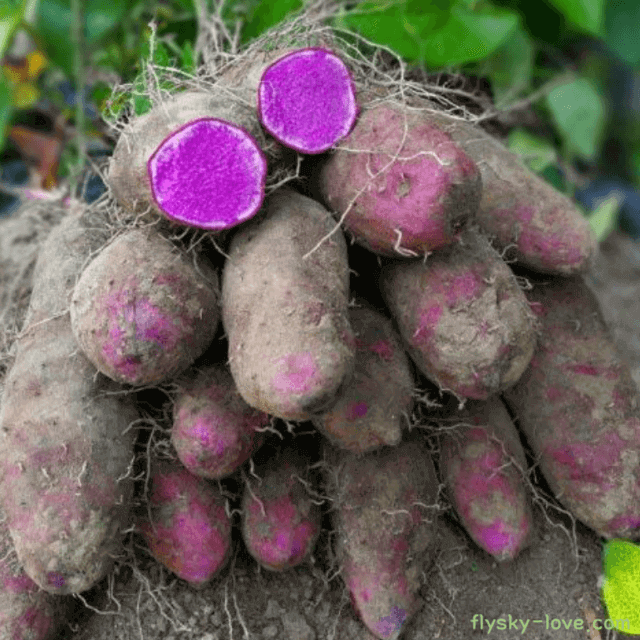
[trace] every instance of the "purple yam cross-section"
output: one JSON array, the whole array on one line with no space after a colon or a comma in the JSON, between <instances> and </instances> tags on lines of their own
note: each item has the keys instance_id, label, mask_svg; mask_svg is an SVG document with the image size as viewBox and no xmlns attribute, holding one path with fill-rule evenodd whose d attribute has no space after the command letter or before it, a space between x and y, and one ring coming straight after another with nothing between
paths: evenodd
<instances>
[{"instance_id":1,"label":"purple yam cross-section","mask_svg":"<svg viewBox=\"0 0 640 640\"><path fill-rule=\"evenodd\" d=\"M266 158L254 138L242 128L217 118L201 118L188 123L167 137L148 160L147 167L153 196L158 205L168 217L183 224L210 230L221 230L235 226L251 218L259 209L264 198L267 169Z\"/></svg>"},{"instance_id":2,"label":"purple yam cross-section","mask_svg":"<svg viewBox=\"0 0 640 640\"><path fill-rule=\"evenodd\" d=\"M305 154L317 154L326 151L349 133L355 122L358 112L354 84L348 69L341 59L330 51L320 48L307 48L287 54L268 67L262 76L258 92L258 109L260 120L267 131L284 145Z\"/></svg>"}]
</instances>

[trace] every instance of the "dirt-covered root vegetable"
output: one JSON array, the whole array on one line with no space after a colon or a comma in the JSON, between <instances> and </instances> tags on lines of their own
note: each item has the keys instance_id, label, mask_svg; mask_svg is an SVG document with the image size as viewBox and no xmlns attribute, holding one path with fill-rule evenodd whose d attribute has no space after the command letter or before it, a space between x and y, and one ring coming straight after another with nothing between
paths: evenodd
<instances>
[{"instance_id":1,"label":"dirt-covered root vegetable","mask_svg":"<svg viewBox=\"0 0 640 640\"><path fill-rule=\"evenodd\" d=\"M272 571L282 571L299 565L313 552L321 527L321 514L316 497L311 493L308 469L309 462L293 448L286 448L267 462L256 467L248 478L245 486L242 503L242 537L248 551L261 566Z\"/></svg>"},{"instance_id":2,"label":"dirt-covered root vegetable","mask_svg":"<svg viewBox=\"0 0 640 640\"><path fill-rule=\"evenodd\" d=\"M501 399L494 397L485 402L471 401L450 420L440 423L444 429L440 438L440 471L452 504L464 527L476 544L499 561L512 560L530 543L533 529L532 511L523 475L526 471L526 458L515 427Z\"/></svg>"},{"instance_id":3,"label":"dirt-covered root vegetable","mask_svg":"<svg viewBox=\"0 0 640 640\"><path fill-rule=\"evenodd\" d=\"M246 404L238 392L230 372L224 365L215 365L193 373L179 382L179 389L174 403L171 439L180 460L192 474L211 479L219 479L232 473L250 457L261 444L263 439L260 430L267 426L270 420L268 415L252 408Z\"/></svg>"},{"instance_id":4,"label":"dirt-covered root vegetable","mask_svg":"<svg viewBox=\"0 0 640 640\"><path fill-rule=\"evenodd\" d=\"M258 91L258 110L261 123L269 133L284 145L306 154L317 154L328 150L349 133L355 122L358 112L355 90L349 69L336 54L326 49L310 47L291 52L272 63L263 73Z\"/></svg>"},{"instance_id":5,"label":"dirt-covered root vegetable","mask_svg":"<svg viewBox=\"0 0 640 640\"><path fill-rule=\"evenodd\" d=\"M145 212L148 208L177 223L209 230L224 230L249 219L258 211L263 200L267 169L266 157L256 141L258 124L257 117L251 108L232 98L221 89L205 93L191 91L180 93L134 120L131 130L119 138L110 163L108 182L115 197L122 207L133 212Z\"/></svg>"},{"instance_id":6,"label":"dirt-covered root vegetable","mask_svg":"<svg viewBox=\"0 0 640 640\"><path fill-rule=\"evenodd\" d=\"M475 229L469 227L455 244L435 252L424 261L393 261L383 267L380 279L381 292L395 319L410 354L422 373L442 389L450 391L460 397L483 400L514 384L529 364L536 344L536 320L514 275L485 237Z\"/></svg>"},{"instance_id":7,"label":"dirt-covered root vegetable","mask_svg":"<svg viewBox=\"0 0 640 640\"><path fill-rule=\"evenodd\" d=\"M4 518L4 514L0 513L0 640L51 640L61 629L68 604L65 598L57 597L40 589L25 573L15 554L9 532Z\"/></svg>"},{"instance_id":8,"label":"dirt-covered root vegetable","mask_svg":"<svg viewBox=\"0 0 640 640\"><path fill-rule=\"evenodd\" d=\"M356 241L376 253L393 257L408 257L420 255L451 243L460 227L475 214L480 201L482 188L479 168L443 130L420 117L387 105L364 109L352 131L338 146L314 179L321 197L329 208L344 218L343 224Z\"/></svg>"},{"instance_id":9,"label":"dirt-covered root vegetable","mask_svg":"<svg viewBox=\"0 0 640 640\"><path fill-rule=\"evenodd\" d=\"M77 593L90 588L107 574L120 550L121 531L130 525L129 503L132 490L130 467L133 457L134 430L130 426L139 417L133 401L116 385L101 375L79 349L73 335L68 310L71 288L84 263L100 245L99 222L72 213L52 231L40 252L34 271L32 296L23 328L18 340L14 361L5 380L0 419L0 494L15 548L26 573L44 590L58 594Z\"/></svg>"},{"instance_id":10,"label":"dirt-covered root vegetable","mask_svg":"<svg viewBox=\"0 0 640 640\"><path fill-rule=\"evenodd\" d=\"M597 241L586 218L569 198L559 192L525 166L519 157L479 127L464 121L450 118L445 113L425 114L425 121L443 127L476 163L482 174L482 197L476 217L478 223L510 257L514 257L522 264L538 272L561 275L569 275L585 271L596 251Z\"/></svg>"},{"instance_id":11,"label":"dirt-covered root vegetable","mask_svg":"<svg viewBox=\"0 0 640 640\"><path fill-rule=\"evenodd\" d=\"M348 319L349 273L346 241L340 231L326 238L335 227L330 215L319 203L290 190L278 190L266 201L264 212L235 233L230 245L223 273L222 294L223 323L229 342L229 365L238 390L249 406L284 419L305 420L328 409L353 372L355 356L355 341Z\"/></svg>"},{"instance_id":12,"label":"dirt-covered root vegetable","mask_svg":"<svg viewBox=\"0 0 640 640\"><path fill-rule=\"evenodd\" d=\"M157 384L186 370L209 346L214 337L220 322L219 295L219 279L216 271L202 258L195 264L193 258L179 250L152 228L127 230L100 252L84 270L75 287L71 303L71 322L78 344L97 369L115 381L135 385Z\"/></svg>"},{"instance_id":13,"label":"dirt-covered root vegetable","mask_svg":"<svg viewBox=\"0 0 640 640\"><path fill-rule=\"evenodd\" d=\"M203 586L222 570L230 557L232 546L232 525L226 509L226 500L217 486L205 479L192 474L177 462L153 459L152 463L146 514L139 519L137 527L142 534L154 558L179 577L196 587Z\"/></svg>"},{"instance_id":14,"label":"dirt-covered root vegetable","mask_svg":"<svg viewBox=\"0 0 640 640\"><path fill-rule=\"evenodd\" d=\"M410 363L400 339L389 320L379 312L366 308L350 309L350 321L356 337L356 359L354 377L344 389L335 405L326 413L313 420L314 425L336 446L360 454L367 452L385 445L396 445L401 441L403 429L408 425L408 418L413 406L413 377Z\"/></svg>"},{"instance_id":15,"label":"dirt-covered root vegetable","mask_svg":"<svg viewBox=\"0 0 640 640\"><path fill-rule=\"evenodd\" d=\"M527 295L532 307L543 323L537 349L529 367L517 384L504 394L540 465L541 471L558 500L578 519L605 538L633 538L640 534L640 486L637 479L640 473L640 396L627 364L620 356L605 324L597 301L580 276L537 284Z\"/></svg>"},{"instance_id":16,"label":"dirt-covered root vegetable","mask_svg":"<svg viewBox=\"0 0 640 640\"><path fill-rule=\"evenodd\" d=\"M436 525L438 484L433 464L425 447L417 441L406 441L395 447L389 447L361 456L327 447L325 455L328 487L334 508L335 526L337 533L337 557L341 567L341 574L351 595L351 602L363 623L378 639L397 640L406 625L422 605L418 592L423 572L431 562L436 540Z\"/></svg>"}]
</instances>

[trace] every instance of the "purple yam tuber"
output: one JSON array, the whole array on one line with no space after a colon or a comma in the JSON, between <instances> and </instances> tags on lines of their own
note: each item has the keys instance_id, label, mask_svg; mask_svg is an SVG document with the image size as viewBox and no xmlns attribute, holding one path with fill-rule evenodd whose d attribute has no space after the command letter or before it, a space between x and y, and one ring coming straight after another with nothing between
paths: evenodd
<instances>
[{"instance_id":1,"label":"purple yam tuber","mask_svg":"<svg viewBox=\"0 0 640 640\"><path fill-rule=\"evenodd\" d=\"M523 265L535 271L566 276L585 271L596 251L597 241L588 221L571 199L562 194L528 168L519 157L482 129L460 119L454 119L439 111L430 111L423 116L425 121L442 127L478 165L482 175L482 197L476 216L477 223L509 257L513 256Z\"/></svg>"},{"instance_id":2,"label":"purple yam tuber","mask_svg":"<svg viewBox=\"0 0 640 640\"><path fill-rule=\"evenodd\" d=\"M267 169L267 161L255 138L258 126L257 118L248 107L230 99L225 91L213 91L209 93L183 92L134 120L131 131L122 134L116 146L110 165L108 181L116 199L126 210L143 213L148 208L176 223L210 230L227 229L251 218L259 209L263 200Z\"/></svg>"},{"instance_id":3,"label":"purple yam tuber","mask_svg":"<svg viewBox=\"0 0 640 640\"><path fill-rule=\"evenodd\" d=\"M139 520L138 527L144 537L153 556L171 571L194 586L199 587L204 585L223 569L230 557L232 546L232 531L231 522L225 507L225 499L216 485L192 474L178 463L154 460L151 469L148 503L150 517L144 517Z\"/></svg>"},{"instance_id":4,"label":"purple yam tuber","mask_svg":"<svg viewBox=\"0 0 640 640\"><path fill-rule=\"evenodd\" d=\"M229 366L239 392L250 406L284 419L305 420L328 409L353 371L355 352L354 337L348 320L349 272L346 241L340 231L326 238L335 229L330 214L318 203L293 191L280 189L267 199L263 214L238 229L232 238L223 272L222 295L223 324L229 341Z\"/></svg>"},{"instance_id":5,"label":"purple yam tuber","mask_svg":"<svg viewBox=\"0 0 640 640\"><path fill-rule=\"evenodd\" d=\"M483 400L515 383L529 364L536 344L536 321L514 275L485 237L474 228L463 231L457 243L434 252L424 261L393 261L383 267L380 279L381 290L410 354L423 374L442 389L448 390L460 397Z\"/></svg>"},{"instance_id":6,"label":"purple yam tuber","mask_svg":"<svg viewBox=\"0 0 640 640\"><path fill-rule=\"evenodd\" d=\"M258 432L269 423L269 416L248 406L237 391L232 377L225 366L215 365L199 371L185 380L181 380L173 411L172 442L180 460L192 474L211 479L219 479L232 473L252 455L262 442L262 434Z\"/></svg>"},{"instance_id":7,"label":"purple yam tuber","mask_svg":"<svg viewBox=\"0 0 640 640\"><path fill-rule=\"evenodd\" d=\"M184 371L200 356L213 340L220 320L219 297L219 281L217 273L205 260L200 260L197 270L189 256L181 252L152 228L144 230L134 228L125 232L104 249L84 270L75 287L71 303L71 322L78 344L97 369L115 381L135 385L156 384Z\"/></svg>"},{"instance_id":8,"label":"purple yam tuber","mask_svg":"<svg viewBox=\"0 0 640 640\"><path fill-rule=\"evenodd\" d=\"M33 277L33 291L13 362L5 381L0 416L0 493L14 545L25 571L42 589L57 594L78 593L91 588L108 573L121 549L121 533L131 522L130 507L133 485L130 472L135 434L129 426L139 418L133 399L112 382L100 374L79 349L73 334L69 317L69 300L74 282L87 259L101 244L100 222L84 212L71 212L50 234L40 250Z\"/></svg>"},{"instance_id":9,"label":"purple yam tuber","mask_svg":"<svg viewBox=\"0 0 640 640\"><path fill-rule=\"evenodd\" d=\"M453 506L467 532L478 545L498 561L513 560L530 542L534 519L522 474L526 471L526 458L516 429L503 403L499 398L494 397L485 402L471 401L452 419L441 423L443 430L440 443L440 470Z\"/></svg>"},{"instance_id":10,"label":"purple yam tuber","mask_svg":"<svg viewBox=\"0 0 640 640\"><path fill-rule=\"evenodd\" d=\"M282 571L300 564L312 553L321 528L321 511L308 490L307 460L293 449L285 449L272 459L257 468L248 480L244 492L242 506L242 536L248 551L262 567L274 571Z\"/></svg>"},{"instance_id":11,"label":"purple yam tuber","mask_svg":"<svg viewBox=\"0 0 640 640\"><path fill-rule=\"evenodd\" d=\"M397 445L401 440L403 428L407 426L413 403L413 377L410 367L410 363L400 339L385 316L368 308L350 309L350 322L356 336L356 360L354 376L331 409L312 422L335 446L361 454L386 445Z\"/></svg>"},{"instance_id":12,"label":"purple yam tuber","mask_svg":"<svg viewBox=\"0 0 640 640\"><path fill-rule=\"evenodd\" d=\"M327 447L325 455L327 466L327 480L335 509L338 559L341 563L341 574L351 595L352 605L369 631L382 640L397 640L406 625L422 606L419 590L423 572L431 562L436 540L436 528L438 483L434 466L426 448L417 441L406 441L395 447L387 447L361 456Z\"/></svg>"},{"instance_id":13,"label":"purple yam tuber","mask_svg":"<svg viewBox=\"0 0 640 640\"><path fill-rule=\"evenodd\" d=\"M271 64L262 75L258 91L258 110L261 121L266 130L282 144L305 154L318 154L328 150L349 133L354 124L358 113L354 85L348 68L340 58L329 50L321 48L304 48L288 53Z\"/></svg>"},{"instance_id":14,"label":"purple yam tuber","mask_svg":"<svg viewBox=\"0 0 640 640\"><path fill-rule=\"evenodd\" d=\"M364 109L352 132L343 140L319 171L316 179L319 192L326 205L344 219L343 224L357 242L375 253L396 258L418 256L451 243L460 227L475 214L480 201L482 189L480 171L472 159L439 127L426 121L418 114L409 114L387 104Z\"/></svg>"},{"instance_id":15,"label":"purple yam tuber","mask_svg":"<svg viewBox=\"0 0 640 640\"><path fill-rule=\"evenodd\" d=\"M48 593L42 590L26 575L13 551L13 546L4 516L0 512L0 640L51 640L60 630L64 622L64 617L68 603L66 599Z\"/></svg>"},{"instance_id":16,"label":"purple yam tuber","mask_svg":"<svg viewBox=\"0 0 640 640\"><path fill-rule=\"evenodd\" d=\"M578 519L605 538L634 538L640 533L640 394L627 364L618 352L604 320L597 300L580 275L535 285L527 295L532 308L543 322L537 349L528 368L515 386L505 392L504 396L539 463L541 471L558 500Z\"/></svg>"}]
</instances>

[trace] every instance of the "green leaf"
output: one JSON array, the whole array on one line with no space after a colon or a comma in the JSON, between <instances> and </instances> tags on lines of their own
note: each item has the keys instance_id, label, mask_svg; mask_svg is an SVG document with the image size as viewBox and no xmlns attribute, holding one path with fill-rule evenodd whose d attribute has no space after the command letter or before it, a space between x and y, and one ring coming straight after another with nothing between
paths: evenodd
<instances>
[{"instance_id":1,"label":"green leaf","mask_svg":"<svg viewBox=\"0 0 640 640\"><path fill-rule=\"evenodd\" d=\"M640 64L640 48L638 34L638 26L640 22L640 3L629 1L625 2L608 2L605 17L606 34L604 39L607 45L624 61L632 65Z\"/></svg>"},{"instance_id":2,"label":"green leaf","mask_svg":"<svg viewBox=\"0 0 640 640\"><path fill-rule=\"evenodd\" d=\"M549 0L563 15L568 21L583 31L592 35L599 36L603 36L605 4L603 0Z\"/></svg>"},{"instance_id":3,"label":"green leaf","mask_svg":"<svg viewBox=\"0 0 640 640\"><path fill-rule=\"evenodd\" d=\"M534 64L534 48L532 39L523 28L518 27L513 32L499 48L490 56L484 69L491 82L495 102L497 107L516 96L521 92L529 88L532 80Z\"/></svg>"},{"instance_id":4,"label":"green leaf","mask_svg":"<svg viewBox=\"0 0 640 640\"><path fill-rule=\"evenodd\" d=\"M453 7L446 24L434 33L422 32L425 43L425 62L434 66L443 66L463 64L485 58L503 44L518 26L519 19L516 13L505 9L486 7L482 10L473 11L461 5Z\"/></svg>"},{"instance_id":5,"label":"green leaf","mask_svg":"<svg viewBox=\"0 0 640 640\"><path fill-rule=\"evenodd\" d=\"M303 5L302 0L279 0L275 2L272 0L262 0L249 14L242 30L242 38L244 42L248 41L267 31L269 28L282 21L289 15L299 10Z\"/></svg>"},{"instance_id":6,"label":"green leaf","mask_svg":"<svg viewBox=\"0 0 640 640\"><path fill-rule=\"evenodd\" d=\"M85 12L85 37L88 44L94 44L102 39L119 25L127 10L127 0L86 0Z\"/></svg>"},{"instance_id":7,"label":"green leaf","mask_svg":"<svg viewBox=\"0 0 640 640\"><path fill-rule=\"evenodd\" d=\"M6 0L3 0L4 4L0 7L0 58L1 60L10 45L15 32L23 18L27 2L21 2L17 0L12 0L7 3Z\"/></svg>"},{"instance_id":8,"label":"green leaf","mask_svg":"<svg viewBox=\"0 0 640 640\"><path fill-rule=\"evenodd\" d=\"M195 72L197 65L195 52L192 43L188 41L184 43L182 48L180 57L181 67L184 71L191 72L191 73Z\"/></svg>"},{"instance_id":9,"label":"green leaf","mask_svg":"<svg viewBox=\"0 0 640 640\"><path fill-rule=\"evenodd\" d=\"M598 153L604 132L606 110L604 101L592 82L586 78L577 78L552 90L547 97L546 102L570 152L574 152L588 159L593 159Z\"/></svg>"},{"instance_id":10,"label":"green leaf","mask_svg":"<svg viewBox=\"0 0 640 640\"><path fill-rule=\"evenodd\" d=\"M10 119L12 111L12 105L11 98L12 94L10 85L4 76L0 72L0 151L4 148L6 129Z\"/></svg>"},{"instance_id":11,"label":"green leaf","mask_svg":"<svg viewBox=\"0 0 640 640\"><path fill-rule=\"evenodd\" d=\"M519 18L514 12L485 5L477 8L463 4L452 4L450 0L442 0L427 4L413 1L380 3L372 0L358 4L354 11L343 16L347 27L357 31L371 41L388 46L408 60L423 62L434 67L463 64L484 58L500 46L517 27Z\"/></svg>"},{"instance_id":12,"label":"green leaf","mask_svg":"<svg viewBox=\"0 0 640 640\"><path fill-rule=\"evenodd\" d=\"M513 152L519 155L532 171L540 173L557 160L557 154L553 145L545 139L534 135L522 128L513 129L509 134L508 139L508 148Z\"/></svg>"},{"instance_id":13,"label":"green leaf","mask_svg":"<svg viewBox=\"0 0 640 640\"><path fill-rule=\"evenodd\" d=\"M614 193L600 201L597 207L588 217L588 221L598 240L602 242L617 226L619 213L623 198L622 195Z\"/></svg>"},{"instance_id":14,"label":"green leaf","mask_svg":"<svg viewBox=\"0 0 640 640\"><path fill-rule=\"evenodd\" d=\"M614 539L606 542L603 548L603 562L604 580L602 586L602 597L607 609L609 618L615 620L629 620L629 628L625 624L624 632L631 634L640 634L640 547L624 539Z\"/></svg>"},{"instance_id":15,"label":"green leaf","mask_svg":"<svg viewBox=\"0 0 640 640\"><path fill-rule=\"evenodd\" d=\"M48 57L56 64L70 77L74 77L73 63L75 48L71 35L72 15L71 0L40 0L37 13L36 26L38 32L45 42ZM84 16L84 33L88 45L94 46L118 26L126 12L127 6L126 0L86 0Z\"/></svg>"}]
</instances>

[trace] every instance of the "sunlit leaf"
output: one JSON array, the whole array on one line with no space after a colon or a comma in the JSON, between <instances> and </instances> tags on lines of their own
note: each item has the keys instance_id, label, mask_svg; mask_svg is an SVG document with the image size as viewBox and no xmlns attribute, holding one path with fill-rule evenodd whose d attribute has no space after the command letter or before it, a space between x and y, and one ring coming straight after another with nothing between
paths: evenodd
<instances>
[{"instance_id":1,"label":"sunlit leaf","mask_svg":"<svg viewBox=\"0 0 640 640\"><path fill-rule=\"evenodd\" d=\"M594 232L598 241L602 241L617 227L619 214L623 198L623 196L614 192L606 198L601 201L593 212L588 217L589 224Z\"/></svg>"},{"instance_id":2,"label":"sunlit leaf","mask_svg":"<svg viewBox=\"0 0 640 640\"><path fill-rule=\"evenodd\" d=\"M509 133L508 140L508 148L513 152L519 155L532 171L540 173L557 160L557 154L553 145L548 141L532 134L522 128L516 128Z\"/></svg>"},{"instance_id":3,"label":"sunlit leaf","mask_svg":"<svg viewBox=\"0 0 640 640\"><path fill-rule=\"evenodd\" d=\"M603 35L605 3L604 0L550 0L551 4L555 6L571 24L592 35L599 36Z\"/></svg>"},{"instance_id":4,"label":"sunlit leaf","mask_svg":"<svg viewBox=\"0 0 640 640\"><path fill-rule=\"evenodd\" d=\"M26 109L34 105L37 101L40 94L38 89L32 82L22 82L14 86L12 94L12 102L14 107L20 109Z\"/></svg>"},{"instance_id":5,"label":"sunlit leaf","mask_svg":"<svg viewBox=\"0 0 640 640\"><path fill-rule=\"evenodd\" d=\"M485 5L475 7L463 4L453 4L448 0L441 0L432 3L414 2L410 1L382 3L371 1L361 3L351 12L341 17L346 26L357 31L371 41L388 46L408 60L418 60L435 67L464 64L484 58L499 47L518 26L518 16L514 12Z\"/></svg>"},{"instance_id":6,"label":"sunlit leaf","mask_svg":"<svg viewBox=\"0 0 640 640\"><path fill-rule=\"evenodd\" d=\"M602 597L607 609L609 618L615 620L629 620L630 626L623 629L630 634L640 634L640 547L627 540L621 539L614 539L605 542L603 552L603 562L604 580L602 586Z\"/></svg>"},{"instance_id":7,"label":"sunlit leaf","mask_svg":"<svg viewBox=\"0 0 640 640\"><path fill-rule=\"evenodd\" d=\"M594 158L598 153L604 132L606 110L604 100L592 82L586 78L577 78L552 90L547 97L547 104L555 122L570 150L588 159Z\"/></svg>"}]
</instances>

